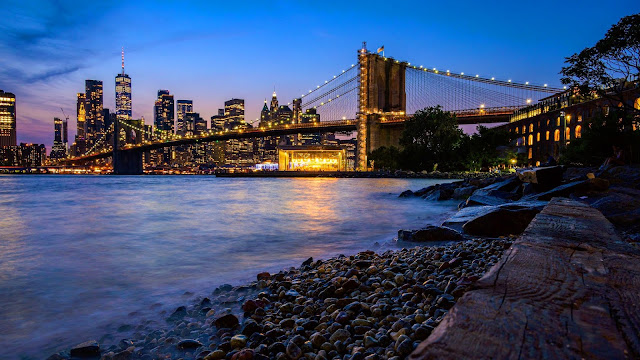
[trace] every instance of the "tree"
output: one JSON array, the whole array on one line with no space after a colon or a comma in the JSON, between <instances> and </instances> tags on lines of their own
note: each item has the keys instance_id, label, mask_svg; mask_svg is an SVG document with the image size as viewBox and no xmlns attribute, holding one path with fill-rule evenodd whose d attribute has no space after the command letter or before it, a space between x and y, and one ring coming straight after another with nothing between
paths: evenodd
<instances>
[{"instance_id":1,"label":"tree","mask_svg":"<svg viewBox=\"0 0 640 360\"><path fill-rule=\"evenodd\" d=\"M465 138L459 152L465 168L471 170L479 170L491 166L495 166L503 164L508 164L510 160L514 155L509 151L508 146L511 140L512 135L505 129L499 128L494 128L490 129L480 124L477 128L477 133Z\"/></svg>"},{"instance_id":2,"label":"tree","mask_svg":"<svg viewBox=\"0 0 640 360\"><path fill-rule=\"evenodd\" d=\"M383 146L373 151L368 155L368 159L374 161L374 165L376 169L389 170L395 170L399 169L400 150L393 146L387 147Z\"/></svg>"},{"instance_id":3,"label":"tree","mask_svg":"<svg viewBox=\"0 0 640 360\"><path fill-rule=\"evenodd\" d=\"M418 111L409 119L405 120L405 127L399 143L404 147L400 160L400 164L403 169L410 169L415 171L440 169L447 171L457 167L457 149L460 145L464 135L461 129L459 129L455 115L449 112L443 111L441 107L429 107Z\"/></svg>"},{"instance_id":4,"label":"tree","mask_svg":"<svg viewBox=\"0 0 640 360\"><path fill-rule=\"evenodd\" d=\"M561 73L564 77L560 80L565 84L578 88L580 93L584 96L594 94L621 104L625 113L638 115L640 112L634 108L634 104L625 102L622 96L623 91L628 90L632 84L631 83L640 79L640 14L634 14L623 18L608 30L604 38L600 40L592 47L587 48L565 59L568 66L562 68Z\"/></svg>"}]
</instances>

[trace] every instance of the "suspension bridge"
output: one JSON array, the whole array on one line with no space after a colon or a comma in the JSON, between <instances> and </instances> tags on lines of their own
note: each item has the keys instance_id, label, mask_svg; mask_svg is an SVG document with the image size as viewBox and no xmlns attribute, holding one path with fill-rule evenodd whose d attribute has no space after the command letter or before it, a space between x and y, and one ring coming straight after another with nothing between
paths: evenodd
<instances>
[{"instance_id":1,"label":"suspension bridge","mask_svg":"<svg viewBox=\"0 0 640 360\"><path fill-rule=\"evenodd\" d=\"M64 164L74 165L111 157L115 174L141 174L143 170L143 153L161 148L218 141L298 134L357 131L357 167L361 170L366 169L368 153L382 146L398 146L404 121L417 111L426 107L438 105L456 115L460 124L474 124L508 122L509 116L515 111L538 102L539 100L565 90L543 84L539 85L485 77L475 74L455 73L451 71L415 65L368 51L365 43L358 53L358 62L311 89L294 100L292 123L243 129L218 131L210 130L196 136L183 136L157 131L149 132L123 120L116 120L84 155L62 160ZM138 144L121 144L119 136L113 136L113 143L106 141L108 134L119 134L121 127L145 133L148 139ZM320 116L320 122L301 123L301 115L308 109L314 109Z\"/></svg>"}]
</instances>

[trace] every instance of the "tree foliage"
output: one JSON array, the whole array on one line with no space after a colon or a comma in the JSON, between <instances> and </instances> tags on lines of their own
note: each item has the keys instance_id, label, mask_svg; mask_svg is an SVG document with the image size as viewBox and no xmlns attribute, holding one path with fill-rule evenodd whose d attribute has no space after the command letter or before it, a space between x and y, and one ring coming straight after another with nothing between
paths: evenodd
<instances>
[{"instance_id":1,"label":"tree foliage","mask_svg":"<svg viewBox=\"0 0 640 360\"><path fill-rule=\"evenodd\" d=\"M456 151L460 145L464 134L458 127L456 117L451 113L443 111L441 107L437 106L417 111L411 118L405 121L405 129L399 141L403 148L400 164L403 168L417 171L426 170L431 171L436 168L442 170L450 170L455 167L456 157Z\"/></svg>"},{"instance_id":2,"label":"tree foliage","mask_svg":"<svg viewBox=\"0 0 640 360\"><path fill-rule=\"evenodd\" d=\"M511 139L510 133L504 129L489 129L483 126L477 128L478 132L471 136L465 135L459 127L455 115L444 111L439 107L431 107L419 111L411 118L405 122L405 128L400 140L403 150L393 147L382 147L375 150L368 155L369 159L374 161L375 169L394 170L399 169L417 171L425 170L429 171L438 170L444 171L463 170L471 170L475 171L502 164L507 164L515 155L508 146Z\"/></svg>"},{"instance_id":3,"label":"tree foliage","mask_svg":"<svg viewBox=\"0 0 640 360\"><path fill-rule=\"evenodd\" d=\"M591 166L595 166L599 165L608 157L612 156L612 144L621 147L627 154L627 161L637 162L640 156L640 131L628 131L622 126L629 121L622 121L623 118L632 116L619 109L612 108L608 114L601 113L587 121L583 126L580 139L572 140L563 152L559 162L565 164Z\"/></svg>"},{"instance_id":4,"label":"tree foliage","mask_svg":"<svg viewBox=\"0 0 640 360\"><path fill-rule=\"evenodd\" d=\"M561 73L564 77L560 80L565 84L578 88L581 94L595 94L618 102L622 102L624 111L631 114L639 112L633 106L622 101L622 92L629 88L631 82L640 80L640 14L634 14L623 18L608 30L604 38L600 40L592 47L587 48L569 57L565 61L568 65L562 68Z\"/></svg>"}]
</instances>

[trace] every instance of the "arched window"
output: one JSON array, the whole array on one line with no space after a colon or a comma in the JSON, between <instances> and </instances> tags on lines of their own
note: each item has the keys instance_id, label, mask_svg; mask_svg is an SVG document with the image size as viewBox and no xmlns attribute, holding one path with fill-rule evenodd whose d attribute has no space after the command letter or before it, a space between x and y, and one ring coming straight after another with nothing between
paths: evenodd
<instances>
[{"instance_id":1,"label":"arched window","mask_svg":"<svg viewBox=\"0 0 640 360\"><path fill-rule=\"evenodd\" d=\"M560 117L557 117L557 119L556 126L560 126Z\"/></svg>"},{"instance_id":2,"label":"arched window","mask_svg":"<svg viewBox=\"0 0 640 360\"><path fill-rule=\"evenodd\" d=\"M554 132L554 141L558 142L559 140L560 142L560 130L558 129L557 128Z\"/></svg>"},{"instance_id":3,"label":"arched window","mask_svg":"<svg viewBox=\"0 0 640 360\"><path fill-rule=\"evenodd\" d=\"M523 136L521 139L521 143L524 147L526 144L526 138Z\"/></svg>"},{"instance_id":4,"label":"arched window","mask_svg":"<svg viewBox=\"0 0 640 360\"><path fill-rule=\"evenodd\" d=\"M534 126L535 125L531 124L529 126L529 132L533 132L534 130Z\"/></svg>"},{"instance_id":5,"label":"arched window","mask_svg":"<svg viewBox=\"0 0 640 360\"><path fill-rule=\"evenodd\" d=\"M536 135L536 141L539 142L540 140L540 136L541 138L539 131Z\"/></svg>"},{"instance_id":6,"label":"arched window","mask_svg":"<svg viewBox=\"0 0 640 360\"><path fill-rule=\"evenodd\" d=\"M525 134L526 132L526 125L523 125L522 129L522 133Z\"/></svg>"},{"instance_id":7,"label":"arched window","mask_svg":"<svg viewBox=\"0 0 640 360\"><path fill-rule=\"evenodd\" d=\"M519 134L519 127L516 127L515 129L515 133L518 134Z\"/></svg>"},{"instance_id":8,"label":"arched window","mask_svg":"<svg viewBox=\"0 0 640 360\"><path fill-rule=\"evenodd\" d=\"M550 124L550 120L547 120L546 123L547 128Z\"/></svg>"},{"instance_id":9,"label":"arched window","mask_svg":"<svg viewBox=\"0 0 640 360\"><path fill-rule=\"evenodd\" d=\"M582 122L582 115L578 115L577 120L578 122Z\"/></svg>"},{"instance_id":10,"label":"arched window","mask_svg":"<svg viewBox=\"0 0 640 360\"><path fill-rule=\"evenodd\" d=\"M634 103L634 107L636 110L640 110L640 97L636 99Z\"/></svg>"},{"instance_id":11,"label":"arched window","mask_svg":"<svg viewBox=\"0 0 640 360\"><path fill-rule=\"evenodd\" d=\"M546 134L545 136L547 141L550 139L550 130L549 132L547 129Z\"/></svg>"},{"instance_id":12,"label":"arched window","mask_svg":"<svg viewBox=\"0 0 640 360\"><path fill-rule=\"evenodd\" d=\"M532 150L534 149L530 148L529 147L528 154L528 159L531 159L532 157Z\"/></svg>"},{"instance_id":13,"label":"arched window","mask_svg":"<svg viewBox=\"0 0 640 360\"><path fill-rule=\"evenodd\" d=\"M533 136L531 133L528 138L528 145L531 145L529 146L533 145Z\"/></svg>"},{"instance_id":14,"label":"arched window","mask_svg":"<svg viewBox=\"0 0 640 360\"><path fill-rule=\"evenodd\" d=\"M565 130L565 140L568 141L570 140L571 134L571 130L568 126Z\"/></svg>"},{"instance_id":15,"label":"arched window","mask_svg":"<svg viewBox=\"0 0 640 360\"><path fill-rule=\"evenodd\" d=\"M565 120L567 125L569 125L571 121L571 115L566 115Z\"/></svg>"},{"instance_id":16,"label":"arched window","mask_svg":"<svg viewBox=\"0 0 640 360\"><path fill-rule=\"evenodd\" d=\"M575 138L577 139L581 138L581 125L577 125L575 128Z\"/></svg>"}]
</instances>

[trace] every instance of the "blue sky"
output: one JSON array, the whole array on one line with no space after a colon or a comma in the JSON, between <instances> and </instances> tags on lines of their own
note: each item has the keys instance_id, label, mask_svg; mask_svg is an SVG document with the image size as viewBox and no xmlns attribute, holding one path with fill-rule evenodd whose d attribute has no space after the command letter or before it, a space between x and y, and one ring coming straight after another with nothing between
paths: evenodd
<instances>
[{"instance_id":1,"label":"blue sky","mask_svg":"<svg viewBox=\"0 0 640 360\"><path fill-rule=\"evenodd\" d=\"M17 94L18 141L51 144L53 139L53 117L61 117L60 106L70 118L69 131L70 141L75 133L75 93L84 91L84 79L104 80L105 107L114 110L114 77L120 70L120 48L125 46L126 72L132 77L134 118L144 117L147 124L153 121L153 103L158 89L168 89L179 99L194 99L194 109L207 119L229 98L245 98L247 119L256 119L265 97L269 97L275 85L281 104L287 102L356 62L356 52L364 40L372 50L384 44L386 55L417 64L499 78L559 85L559 72L566 57L596 42L621 17L640 12L640 1L579 2L545 1L529 2L511 1L507 2L351 1L224 1L97 1L91 2L26 0L5 7L0 25L0 89Z\"/></svg>"}]
</instances>

